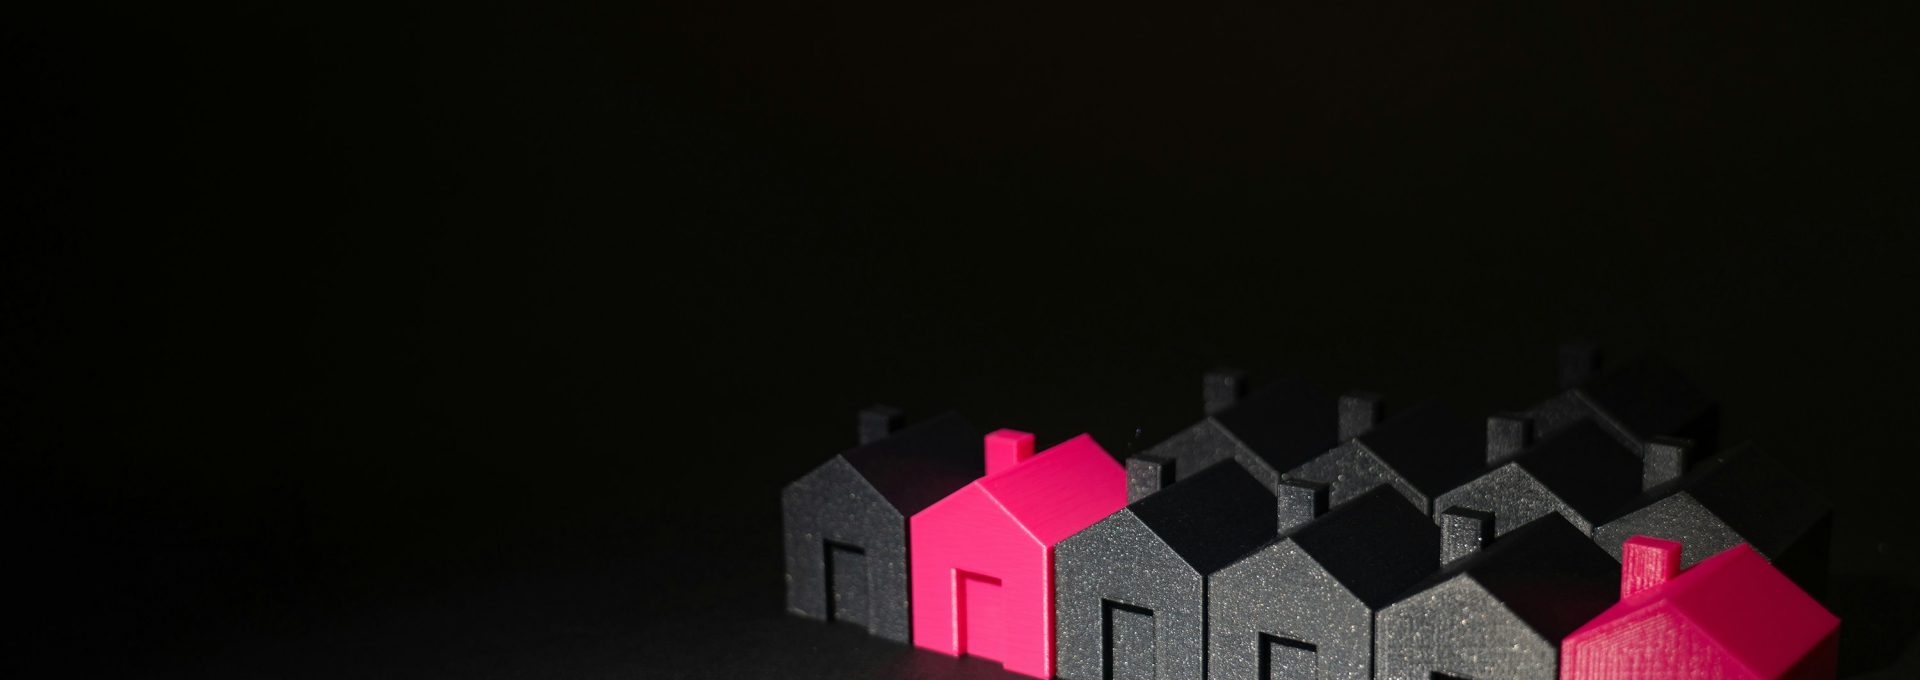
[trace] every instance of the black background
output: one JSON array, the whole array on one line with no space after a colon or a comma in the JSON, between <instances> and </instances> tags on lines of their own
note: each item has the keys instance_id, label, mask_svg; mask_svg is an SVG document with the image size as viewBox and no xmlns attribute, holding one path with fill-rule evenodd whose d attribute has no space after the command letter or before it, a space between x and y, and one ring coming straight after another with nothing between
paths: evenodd
<instances>
[{"instance_id":1,"label":"black background","mask_svg":"<svg viewBox=\"0 0 1920 680\"><path fill-rule=\"evenodd\" d=\"M8 533L12 631L0 638L0 668L143 677L843 677L993 674L780 616L777 487L852 442L852 410L874 400L1036 431L1044 443L1088 430L1118 456L1146 447L1198 416L1196 372L1219 363L1387 392L1401 403L1442 394L1483 410L1529 404L1553 389L1553 345L1574 336L1666 353L1725 402L1731 440L1758 440L1836 493L1833 608L1847 618L1844 670L1911 674L1920 585L1913 499L1914 326L1916 51L1907 17L1881 6L1675 8L1663 3L1233 2L1196 4L600 3L353 8L340 3L8 9L4 37L14 215L0 231L0 522Z\"/></svg>"}]
</instances>

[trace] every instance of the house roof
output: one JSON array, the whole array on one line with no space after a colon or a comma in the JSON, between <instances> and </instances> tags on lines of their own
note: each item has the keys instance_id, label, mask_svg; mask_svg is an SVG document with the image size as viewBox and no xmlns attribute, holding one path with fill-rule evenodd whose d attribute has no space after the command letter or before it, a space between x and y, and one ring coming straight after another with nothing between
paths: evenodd
<instances>
[{"instance_id":1,"label":"house roof","mask_svg":"<svg viewBox=\"0 0 1920 680\"><path fill-rule=\"evenodd\" d=\"M1619 602L1584 630L1599 628L1614 620L1651 607L1669 607L1719 644L1720 648L1759 677L1780 677L1839 625L1838 620L1749 546L1743 543L1703 561L1664 584L1642 591Z\"/></svg>"},{"instance_id":2,"label":"house roof","mask_svg":"<svg viewBox=\"0 0 1920 680\"><path fill-rule=\"evenodd\" d=\"M1439 527L1401 494L1384 485L1338 507L1291 533L1288 539L1370 608L1380 609L1410 585L1436 569L1439 562Z\"/></svg>"},{"instance_id":3,"label":"house roof","mask_svg":"<svg viewBox=\"0 0 1920 680\"><path fill-rule=\"evenodd\" d=\"M1471 578L1543 638L1556 643L1612 605L1618 593L1618 563L1558 513L1550 513L1493 541L1489 546L1431 576L1411 591L1416 593L1453 578Z\"/></svg>"},{"instance_id":4,"label":"house roof","mask_svg":"<svg viewBox=\"0 0 1920 680\"><path fill-rule=\"evenodd\" d=\"M1338 442L1338 404L1336 399L1301 381L1293 380L1276 380L1237 401L1230 407L1211 417L1275 471L1287 471L1333 448Z\"/></svg>"},{"instance_id":5,"label":"house roof","mask_svg":"<svg viewBox=\"0 0 1920 680\"><path fill-rule=\"evenodd\" d=\"M1642 476L1642 460L1590 418L1553 434L1515 458L1513 462L1546 487L1576 513L1596 523L1606 521L1640 496Z\"/></svg>"},{"instance_id":6,"label":"house roof","mask_svg":"<svg viewBox=\"0 0 1920 680\"><path fill-rule=\"evenodd\" d=\"M1822 517L1829 507L1828 499L1782 464L1754 446L1747 445L1701 462L1689 474L1651 491L1623 510L1623 514L1652 505L1680 493L1687 494L1763 553L1776 555Z\"/></svg>"},{"instance_id":7,"label":"house roof","mask_svg":"<svg viewBox=\"0 0 1920 680\"><path fill-rule=\"evenodd\" d=\"M1483 420L1471 417L1440 403L1428 402L1388 418L1384 422L1358 437L1357 441L1388 465L1404 480L1430 498L1452 489L1476 477L1483 471L1486 458L1486 427Z\"/></svg>"},{"instance_id":8,"label":"house roof","mask_svg":"<svg viewBox=\"0 0 1920 680\"><path fill-rule=\"evenodd\" d=\"M1714 408L1714 400L1690 381L1672 364L1655 355L1645 355L1603 372L1575 388L1589 404L1596 407L1639 439L1673 433Z\"/></svg>"},{"instance_id":9,"label":"house roof","mask_svg":"<svg viewBox=\"0 0 1920 680\"><path fill-rule=\"evenodd\" d=\"M1762 677L1774 677L1784 672L1804 652L1839 624L1837 619L1747 545L1743 544L1702 562L1659 590L1669 591L1668 601L1685 616ZM1763 620L1767 625L1753 625Z\"/></svg>"},{"instance_id":10,"label":"house roof","mask_svg":"<svg viewBox=\"0 0 1920 680\"><path fill-rule=\"evenodd\" d=\"M1086 433L1044 451L1008 469L979 479L976 484L1042 543L1050 546L1112 513L1125 503L1125 474L1118 463Z\"/></svg>"},{"instance_id":11,"label":"house roof","mask_svg":"<svg viewBox=\"0 0 1920 680\"><path fill-rule=\"evenodd\" d=\"M984 468L980 432L959 414L950 412L900 430L885 437L842 453L842 457L891 503L908 515L916 513L981 476Z\"/></svg>"},{"instance_id":12,"label":"house roof","mask_svg":"<svg viewBox=\"0 0 1920 680\"><path fill-rule=\"evenodd\" d=\"M1216 465L1172 485L1129 506L1128 510L1199 573L1208 574L1221 568L1272 539L1276 533L1277 507L1275 496L1240 465Z\"/></svg>"}]
</instances>

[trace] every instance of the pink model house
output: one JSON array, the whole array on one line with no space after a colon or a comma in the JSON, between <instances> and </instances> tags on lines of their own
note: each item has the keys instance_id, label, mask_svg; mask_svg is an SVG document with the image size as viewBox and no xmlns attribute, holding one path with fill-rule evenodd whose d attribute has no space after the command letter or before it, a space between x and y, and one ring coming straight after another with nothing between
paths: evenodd
<instances>
[{"instance_id":1,"label":"pink model house","mask_svg":"<svg viewBox=\"0 0 1920 680\"><path fill-rule=\"evenodd\" d=\"M1744 543L1680 572L1681 544L1637 535L1623 543L1621 601L1565 638L1562 645L1561 680L1646 680L1669 678L1712 680L1829 680L1835 677L1839 620Z\"/></svg>"},{"instance_id":2,"label":"pink model house","mask_svg":"<svg viewBox=\"0 0 1920 680\"><path fill-rule=\"evenodd\" d=\"M913 640L916 646L953 655L971 655L999 661L1010 671L1046 679L1054 671L1053 548L1058 542L1122 508L1126 503L1125 470L1085 433L1035 456L1033 435L1001 429L985 437L986 475L910 517Z\"/></svg>"}]
</instances>

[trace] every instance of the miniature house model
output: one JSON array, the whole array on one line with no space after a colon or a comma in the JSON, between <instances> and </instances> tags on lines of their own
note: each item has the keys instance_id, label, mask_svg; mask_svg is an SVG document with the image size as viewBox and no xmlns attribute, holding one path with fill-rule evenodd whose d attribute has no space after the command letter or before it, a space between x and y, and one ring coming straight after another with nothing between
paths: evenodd
<instances>
[{"instance_id":1,"label":"miniature house model","mask_svg":"<svg viewBox=\"0 0 1920 680\"><path fill-rule=\"evenodd\" d=\"M1364 680L1371 677L1374 613L1439 566L1439 531L1430 518L1392 489L1378 488L1305 524L1209 577L1208 675L1216 679L1320 678L1330 680Z\"/></svg>"},{"instance_id":2,"label":"miniature house model","mask_svg":"<svg viewBox=\"0 0 1920 680\"><path fill-rule=\"evenodd\" d=\"M1080 435L1035 456L1033 435L1001 429L986 436L986 475L911 517L914 645L952 655L970 655L1000 661L1008 671L1044 678L1054 675L1054 547L1067 537L1119 510L1126 502L1126 476L1119 464L1088 435Z\"/></svg>"},{"instance_id":3,"label":"miniature house model","mask_svg":"<svg viewBox=\"0 0 1920 680\"><path fill-rule=\"evenodd\" d=\"M1244 397L1239 395L1244 382L1233 372L1217 371L1206 375L1203 392L1207 417L1147 450L1144 455L1173 462L1174 478L1185 478L1221 461L1235 460L1270 490L1276 490L1283 474L1334 447L1338 442L1371 425L1370 416L1377 413L1376 403L1357 399L1339 400L1298 381L1275 381Z\"/></svg>"},{"instance_id":4,"label":"miniature house model","mask_svg":"<svg viewBox=\"0 0 1920 680\"><path fill-rule=\"evenodd\" d=\"M958 415L947 414L892 434L895 411L878 407L861 413L861 445L827 461L787 486L782 493L787 575L787 610L802 617L850 623L866 627L873 635L904 643L910 640L910 611L908 583L908 518L979 476L981 468L977 430Z\"/></svg>"},{"instance_id":5,"label":"miniature house model","mask_svg":"<svg viewBox=\"0 0 1920 680\"><path fill-rule=\"evenodd\" d=\"M1564 639L1561 680L1628 680L1640 678L1711 678L1717 680L1829 680L1835 676L1838 620L1747 545L1737 545L1682 572L1680 543L1636 536L1622 545L1620 602Z\"/></svg>"},{"instance_id":6,"label":"miniature house model","mask_svg":"<svg viewBox=\"0 0 1920 680\"><path fill-rule=\"evenodd\" d=\"M1395 415L1328 452L1287 472L1286 477L1328 484L1331 504L1336 507L1381 485L1391 486L1427 514L1434 512L1433 499L1476 477L1484 468L1486 446L1483 421L1458 412L1440 403L1427 403Z\"/></svg>"},{"instance_id":7,"label":"miniature house model","mask_svg":"<svg viewBox=\"0 0 1920 680\"><path fill-rule=\"evenodd\" d=\"M1056 550L1057 676L1067 680L1142 678L1202 680L1205 676L1208 575L1274 537L1278 516L1275 496L1238 465L1217 465L1145 497L1060 543Z\"/></svg>"},{"instance_id":8,"label":"miniature house model","mask_svg":"<svg viewBox=\"0 0 1920 680\"><path fill-rule=\"evenodd\" d=\"M1643 479L1643 459L1589 419L1565 427L1543 441L1510 455L1491 443L1487 454L1493 468L1471 481L1438 497L1436 508L1465 507L1489 513L1495 518L1495 535L1503 535L1548 513L1558 513L1583 532L1591 535L1596 524L1607 520L1640 495ZM1527 420L1490 419L1489 435L1507 428L1525 432Z\"/></svg>"}]
</instances>

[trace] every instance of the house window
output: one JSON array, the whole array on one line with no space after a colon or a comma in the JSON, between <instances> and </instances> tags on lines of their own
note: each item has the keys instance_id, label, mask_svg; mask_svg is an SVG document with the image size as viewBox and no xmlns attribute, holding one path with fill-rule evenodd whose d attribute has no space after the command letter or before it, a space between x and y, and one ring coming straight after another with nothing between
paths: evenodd
<instances>
[{"instance_id":1,"label":"house window","mask_svg":"<svg viewBox=\"0 0 1920 680\"><path fill-rule=\"evenodd\" d=\"M1151 609L1103 598L1103 662L1106 680L1151 680L1156 674L1156 634L1154 614Z\"/></svg>"},{"instance_id":2,"label":"house window","mask_svg":"<svg viewBox=\"0 0 1920 680\"><path fill-rule=\"evenodd\" d=\"M857 546L827 540L825 548L825 567L828 592L828 620L863 625L869 624L870 596L865 550Z\"/></svg>"},{"instance_id":3,"label":"house window","mask_svg":"<svg viewBox=\"0 0 1920 680\"><path fill-rule=\"evenodd\" d=\"M1317 658L1317 646L1311 643L1290 638L1260 633L1259 638L1259 677L1263 680L1313 680L1319 678L1319 666Z\"/></svg>"}]
</instances>

